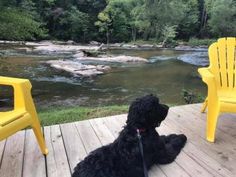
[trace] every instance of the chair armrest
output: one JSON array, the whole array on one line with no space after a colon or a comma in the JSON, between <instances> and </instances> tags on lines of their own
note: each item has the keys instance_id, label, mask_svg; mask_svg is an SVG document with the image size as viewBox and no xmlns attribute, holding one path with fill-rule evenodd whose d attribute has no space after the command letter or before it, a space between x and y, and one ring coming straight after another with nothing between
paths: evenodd
<instances>
[{"instance_id":1,"label":"chair armrest","mask_svg":"<svg viewBox=\"0 0 236 177\"><path fill-rule=\"evenodd\" d=\"M26 79L13 78L11 77L6 77L0 76L0 85L7 85L12 86L28 82L30 81Z\"/></svg>"},{"instance_id":2,"label":"chair armrest","mask_svg":"<svg viewBox=\"0 0 236 177\"><path fill-rule=\"evenodd\" d=\"M198 71L202 77L202 80L207 84L208 88L208 100L211 100L215 98L219 98L217 96L217 90L216 83L214 75L210 72L208 68L199 68Z\"/></svg>"},{"instance_id":3,"label":"chair armrest","mask_svg":"<svg viewBox=\"0 0 236 177\"><path fill-rule=\"evenodd\" d=\"M215 78L213 74L210 72L208 68L199 68L198 71L201 76L202 76L202 80L207 84L209 84L209 82L215 82Z\"/></svg>"},{"instance_id":4,"label":"chair armrest","mask_svg":"<svg viewBox=\"0 0 236 177\"><path fill-rule=\"evenodd\" d=\"M32 85L28 79L23 79L8 77L4 77L0 76L0 85L5 85L12 86L14 90L14 109L19 109L23 108L25 109L28 101L32 99L31 92Z\"/></svg>"}]
</instances>

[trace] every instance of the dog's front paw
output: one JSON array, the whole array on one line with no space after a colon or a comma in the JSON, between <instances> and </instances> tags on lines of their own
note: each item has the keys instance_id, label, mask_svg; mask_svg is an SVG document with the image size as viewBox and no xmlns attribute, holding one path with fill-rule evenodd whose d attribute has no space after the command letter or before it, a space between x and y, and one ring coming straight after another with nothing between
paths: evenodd
<instances>
[{"instance_id":1,"label":"dog's front paw","mask_svg":"<svg viewBox=\"0 0 236 177\"><path fill-rule=\"evenodd\" d=\"M180 134L178 137L182 143L181 142L183 148L183 146L184 146L187 140L187 138L184 134Z\"/></svg>"},{"instance_id":2,"label":"dog's front paw","mask_svg":"<svg viewBox=\"0 0 236 177\"><path fill-rule=\"evenodd\" d=\"M171 143L176 149L180 149L183 148L187 140L187 137L183 134L178 135L175 139L174 138L171 142Z\"/></svg>"}]
</instances>

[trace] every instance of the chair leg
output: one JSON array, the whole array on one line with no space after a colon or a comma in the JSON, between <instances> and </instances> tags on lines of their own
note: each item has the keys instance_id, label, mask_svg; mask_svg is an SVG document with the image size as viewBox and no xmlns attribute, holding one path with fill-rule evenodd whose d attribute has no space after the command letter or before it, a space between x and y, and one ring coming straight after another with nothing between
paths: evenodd
<instances>
[{"instance_id":1,"label":"chair leg","mask_svg":"<svg viewBox=\"0 0 236 177\"><path fill-rule=\"evenodd\" d=\"M201 111L203 113L204 113L208 104L208 98L206 98L202 106Z\"/></svg>"},{"instance_id":2,"label":"chair leg","mask_svg":"<svg viewBox=\"0 0 236 177\"><path fill-rule=\"evenodd\" d=\"M218 117L219 113L219 108L215 107L208 107L207 120L207 140L210 142L214 142L215 140L215 132L217 124Z\"/></svg>"},{"instance_id":3,"label":"chair leg","mask_svg":"<svg viewBox=\"0 0 236 177\"><path fill-rule=\"evenodd\" d=\"M32 125L33 130L39 145L42 153L45 155L49 154L48 153L48 149L46 147L45 139L44 139L41 129L39 122L38 121L36 122Z\"/></svg>"}]
</instances>

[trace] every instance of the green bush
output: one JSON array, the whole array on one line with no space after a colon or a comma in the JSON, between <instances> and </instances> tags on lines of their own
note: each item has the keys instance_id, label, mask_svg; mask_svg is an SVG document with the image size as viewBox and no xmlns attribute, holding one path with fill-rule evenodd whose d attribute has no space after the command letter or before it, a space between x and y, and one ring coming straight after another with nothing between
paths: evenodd
<instances>
[{"instance_id":1,"label":"green bush","mask_svg":"<svg viewBox=\"0 0 236 177\"><path fill-rule=\"evenodd\" d=\"M181 95L182 95L184 100L187 104L191 104L196 103L203 102L205 98L204 97L204 96L198 93L196 93L192 91L184 89L182 89Z\"/></svg>"}]
</instances>

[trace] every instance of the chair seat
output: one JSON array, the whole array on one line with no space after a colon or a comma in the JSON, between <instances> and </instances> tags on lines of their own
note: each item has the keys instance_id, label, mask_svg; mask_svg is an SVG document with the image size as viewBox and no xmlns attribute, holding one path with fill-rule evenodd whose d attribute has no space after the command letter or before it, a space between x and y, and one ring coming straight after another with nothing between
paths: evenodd
<instances>
[{"instance_id":1,"label":"chair seat","mask_svg":"<svg viewBox=\"0 0 236 177\"><path fill-rule=\"evenodd\" d=\"M0 126L4 126L26 115L28 113L24 110L20 110L21 109L17 110L4 112L0 112Z\"/></svg>"}]
</instances>

